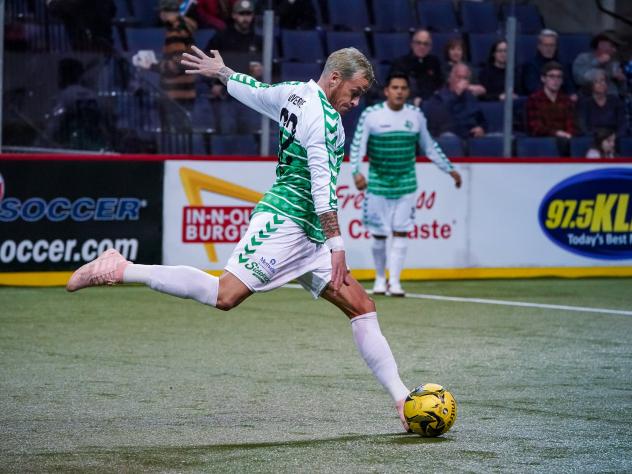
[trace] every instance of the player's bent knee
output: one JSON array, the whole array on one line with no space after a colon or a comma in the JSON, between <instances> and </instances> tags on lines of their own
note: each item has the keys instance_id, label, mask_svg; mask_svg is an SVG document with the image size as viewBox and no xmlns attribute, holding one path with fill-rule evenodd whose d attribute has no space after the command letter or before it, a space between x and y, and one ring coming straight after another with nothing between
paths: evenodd
<instances>
[{"instance_id":1,"label":"player's bent knee","mask_svg":"<svg viewBox=\"0 0 632 474\"><path fill-rule=\"evenodd\" d=\"M353 302L349 316L351 318L376 311L375 301L365 293L362 297L358 298Z\"/></svg>"}]
</instances>

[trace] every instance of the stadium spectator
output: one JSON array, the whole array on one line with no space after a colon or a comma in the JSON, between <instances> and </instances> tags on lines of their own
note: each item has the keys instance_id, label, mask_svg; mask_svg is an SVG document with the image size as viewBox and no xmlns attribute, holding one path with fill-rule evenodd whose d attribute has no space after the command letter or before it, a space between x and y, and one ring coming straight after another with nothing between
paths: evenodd
<instances>
[{"instance_id":1,"label":"stadium spectator","mask_svg":"<svg viewBox=\"0 0 632 474\"><path fill-rule=\"evenodd\" d=\"M471 69L465 64L461 63L453 66L449 76L447 85L437 92L425 102L423 109L429 122L428 127L432 135L436 137L444 135L455 135L463 139L470 137L479 137L485 134L486 123L477 99L468 89L471 77Z\"/></svg>"},{"instance_id":2,"label":"stadium spectator","mask_svg":"<svg viewBox=\"0 0 632 474\"><path fill-rule=\"evenodd\" d=\"M564 80L562 86L562 91L569 95L570 99L574 101L578 99L576 92L576 87L573 78L571 69L569 65L559 60L558 53L558 33L550 29L543 29L538 36L537 50L535 56L522 65L522 72L523 82L522 86L524 94L529 95L541 88L541 72L542 68L547 62L554 61L562 64L564 75Z\"/></svg>"},{"instance_id":3,"label":"stadium spectator","mask_svg":"<svg viewBox=\"0 0 632 474\"><path fill-rule=\"evenodd\" d=\"M427 99L443 85L444 80L441 68L441 64L437 56L431 54L432 46L432 37L428 30L421 29L416 31L412 37L410 45L411 49L409 53L403 56L396 58L392 63L389 75L395 72L402 72L409 76L411 86L413 101L414 105L419 106L423 100Z\"/></svg>"},{"instance_id":4,"label":"stadium spectator","mask_svg":"<svg viewBox=\"0 0 632 474\"><path fill-rule=\"evenodd\" d=\"M615 148L616 140L616 133L612 129L600 128L595 130L593 135L594 139L592 147L587 151L586 158L593 159L611 159L616 158L616 152Z\"/></svg>"},{"instance_id":5,"label":"stadium spectator","mask_svg":"<svg viewBox=\"0 0 632 474\"><path fill-rule=\"evenodd\" d=\"M359 120L352 142L350 158L354 181L358 190L366 190L363 217L363 222L373 237L372 251L376 272L373 294L388 294L392 296L406 296L399 280L406 256L408 233L413 229L417 186L415 163L417 146L443 171L450 174L458 188L461 184L461 177L427 130L426 119L419 109L406 104L410 91L408 77L401 73L394 73L387 81L384 91L386 101L364 110ZM389 254L389 279L387 288L386 275L386 239L392 235L392 243ZM369 182L360 171L360 164L366 153L369 159Z\"/></svg>"},{"instance_id":6,"label":"stadium spectator","mask_svg":"<svg viewBox=\"0 0 632 474\"><path fill-rule=\"evenodd\" d=\"M321 297L338 307L351 321L351 331L358 350L372 372L393 399L404 430L409 430L402 411L409 390L402 382L391 350L379 327L375 303L349 272L338 219L338 203L334 192L344 153L344 131L340 116L358 105L361 96L375 79L370 61L354 47L333 52L328 58L318 82L291 82L269 87L227 67L218 53L210 57L194 47L195 55L185 54L183 64L190 68L190 72L220 79L228 88L230 94L248 106L278 122L285 133L279 156L276 182L255 207L246 232L233 251L224 273L219 278L189 266L140 265L129 262L114 249L108 250L96 260L83 266L73 274L66 287L71 292L90 286L120 283L143 283L155 290L182 298L191 298L205 305L227 311L237 306L254 293L269 291L297 279L314 298Z\"/></svg>"},{"instance_id":7,"label":"stadium spectator","mask_svg":"<svg viewBox=\"0 0 632 474\"><path fill-rule=\"evenodd\" d=\"M464 40L460 37L455 37L448 40L444 46L442 70L444 77L448 77L453 66L459 63L466 63L467 50ZM471 82L468 89L473 95L478 96L485 94L486 90L481 84L477 83L477 79L473 73Z\"/></svg>"},{"instance_id":8,"label":"stadium spectator","mask_svg":"<svg viewBox=\"0 0 632 474\"><path fill-rule=\"evenodd\" d=\"M573 73L575 81L579 86L589 88L596 75L601 71L605 73L607 81L607 89L609 94L613 94L622 95L625 90L625 84L626 78L616 57L618 42L613 35L608 32L602 32L594 37L591 41L591 51L585 52L578 55L573 64Z\"/></svg>"},{"instance_id":9,"label":"stadium spectator","mask_svg":"<svg viewBox=\"0 0 632 474\"><path fill-rule=\"evenodd\" d=\"M97 1L89 0L46 0L49 11L63 21L71 44L74 50L85 50L110 51L113 46L112 21L116 14L116 7L113 0L101 0Z\"/></svg>"},{"instance_id":10,"label":"stadium spectator","mask_svg":"<svg viewBox=\"0 0 632 474\"><path fill-rule=\"evenodd\" d=\"M232 6L232 22L222 31L209 40L205 50L221 50L226 58L239 69L247 71L259 80L261 72L260 66L262 46L262 37L256 34L254 26L255 10L254 3L250 0L238 0ZM215 79L210 79L209 83L211 100L223 100L228 98L225 86Z\"/></svg>"},{"instance_id":11,"label":"stadium spectator","mask_svg":"<svg viewBox=\"0 0 632 474\"><path fill-rule=\"evenodd\" d=\"M486 92L479 98L483 100L493 101L505 99L505 79L507 63L507 42L503 40L498 40L492 46L486 63L480 73L480 81ZM514 93L514 99L518 95Z\"/></svg>"},{"instance_id":12,"label":"stadium spectator","mask_svg":"<svg viewBox=\"0 0 632 474\"><path fill-rule=\"evenodd\" d=\"M182 115L192 110L196 98L195 77L185 73L185 69L180 63L183 53L190 50L193 40L193 34L197 28L197 22L190 14L180 15L179 11L180 0L159 0L160 18L165 26L165 40L162 59L156 65L148 61L143 61L136 63L141 67L156 70L161 74L161 87L168 99L161 101L160 114L164 130L181 128L187 122L182 120Z\"/></svg>"},{"instance_id":13,"label":"stadium spectator","mask_svg":"<svg viewBox=\"0 0 632 474\"><path fill-rule=\"evenodd\" d=\"M526 103L527 117L527 126L529 135L543 137L556 137L561 155L568 155L570 138L577 133L574 116L574 105L568 96L561 91L561 86L563 79L563 68L558 62L549 62L542 68L541 79L543 87L529 96Z\"/></svg>"},{"instance_id":14,"label":"stadium spectator","mask_svg":"<svg viewBox=\"0 0 632 474\"><path fill-rule=\"evenodd\" d=\"M588 135L594 132L599 128L607 128L616 131L617 135L621 136L625 135L627 129L627 125L623 101L616 95L608 94L607 89L607 80L604 71L598 71L595 75L591 84L591 94L580 99L578 106L578 123L580 131L584 134Z\"/></svg>"},{"instance_id":15,"label":"stadium spectator","mask_svg":"<svg viewBox=\"0 0 632 474\"><path fill-rule=\"evenodd\" d=\"M230 22L233 6L236 0L197 0L197 7L196 9L197 17L200 27L210 27L220 31L224 30L229 22Z\"/></svg>"}]
</instances>

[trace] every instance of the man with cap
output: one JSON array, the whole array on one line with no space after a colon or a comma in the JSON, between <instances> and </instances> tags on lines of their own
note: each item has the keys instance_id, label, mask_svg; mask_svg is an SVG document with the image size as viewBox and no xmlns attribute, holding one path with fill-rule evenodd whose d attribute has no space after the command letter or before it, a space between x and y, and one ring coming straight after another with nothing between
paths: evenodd
<instances>
[{"instance_id":1,"label":"man with cap","mask_svg":"<svg viewBox=\"0 0 632 474\"><path fill-rule=\"evenodd\" d=\"M573 64L573 75L576 83L582 87L589 88L597 75L601 72L605 73L608 86L608 94L622 95L625 89L625 75L621 69L619 61L615 57L619 41L608 31L597 34L591 41L591 50L578 55Z\"/></svg>"},{"instance_id":2,"label":"man with cap","mask_svg":"<svg viewBox=\"0 0 632 474\"><path fill-rule=\"evenodd\" d=\"M255 55L258 60L262 49L262 40L260 36L255 34L254 27L254 15L255 9L253 0L237 0L232 7L232 22L225 30L220 32L212 38L207 45L206 50L220 50L226 53L247 53Z\"/></svg>"}]
</instances>

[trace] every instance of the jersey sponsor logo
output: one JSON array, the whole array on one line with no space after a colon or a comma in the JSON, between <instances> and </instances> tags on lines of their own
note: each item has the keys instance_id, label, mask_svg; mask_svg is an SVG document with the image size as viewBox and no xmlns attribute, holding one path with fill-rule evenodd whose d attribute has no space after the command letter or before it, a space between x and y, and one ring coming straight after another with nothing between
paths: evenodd
<instances>
[{"instance_id":1,"label":"jersey sponsor logo","mask_svg":"<svg viewBox=\"0 0 632 474\"><path fill-rule=\"evenodd\" d=\"M557 245L566 250L587 257L612 260L632 259L632 207L629 202L632 191L632 170L620 168L609 169L589 171L575 175L562 181L552 188L542 200L539 210L539 223L545 235Z\"/></svg>"},{"instance_id":2,"label":"jersey sponsor logo","mask_svg":"<svg viewBox=\"0 0 632 474\"><path fill-rule=\"evenodd\" d=\"M96 199L85 196L72 199L61 196L49 200L36 196L30 197L24 200L13 197L5 197L5 183L0 175L0 222L12 222L20 220L27 222L37 222L43 220L54 222L60 222L70 220L77 222L96 221L139 221L141 209L147 207L147 201L142 199L129 197L101 197Z\"/></svg>"}]
</instances>

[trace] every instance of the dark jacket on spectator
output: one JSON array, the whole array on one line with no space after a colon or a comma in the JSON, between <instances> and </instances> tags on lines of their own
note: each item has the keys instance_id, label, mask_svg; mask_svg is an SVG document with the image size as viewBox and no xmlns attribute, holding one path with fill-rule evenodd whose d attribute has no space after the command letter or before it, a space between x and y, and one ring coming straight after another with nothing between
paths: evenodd
<instances>
[{"instance_id":1,"label":"dark jacket on spectator","mask_svg":"<svg viewBox=\"0 0 632 474\"><path fill-rule=\"evenodd\" d=\"M260 54L262 50L262 37L256 34L253 27L249 33L244 34L237 31L232 23L226 29L216 34L209 42L206 47L207 52L209 49L219 50L220 54L227 53L247 53Z\"/></svg>"},{"instance_id":2,"label":"dark jacket on spectator","mask_svg":"<svg viewBox=\"0 0 632 474\"><path fill-rule=\"evenodd\" d=\"M580 130L583 134L590 135L598 128L606 128L615 131L619 137L626 134L627 128L624 105L620 98L614 95L608 95L604 106L599 106L592 96L582 98L579 103L578 108L578 118Z\"/></svg>"},{"instance_id":3,"label":"dark jacket on spectator","mask_svg":"<svg viewBox=\"0 0 632 474\"><path fill-rule=\"evenodd\" d=\"M479 126L485 129L487 125L485 119L475 96L468 91L463 92L459 97L446 87L444 87L433 95L431 98L424 102L423 107L424 112L428 120L428 127L431 135L437 137L445 133L452 133L464 139L470 137L470 130L475 127Z\"/></svg>"},{"instance_id":4,"label":"dark jacket on spectator","mask_svg":"<svg viewBox=\"0 0 632 474\"><path fill-rule=\"evenodd\" d=\"M411 91L411 97L420 97L425 100L429 98L436 91L443 86L444 80L440 60L434 55L430 54L425 57L420 59L412 53L395 59L392 64L389 74L396 72L401 72L406 74L410 77Z\"/></svg>"},{"instance_id":5,"label":"dark jacket on spectator","mask_svg":"<svg viewBox=\"0 0 632 474\"><path fill-rule=\"evenodd\" d=\"M487 63L479 73L479 83L486 88L486 93L480 97L480 100L485 100L494 101L499 100L499 96L505 92L505 75L506 69L499 68L493 64ZM519 77L516 74L515 77Z\"/></svg>"}]
</instances>

